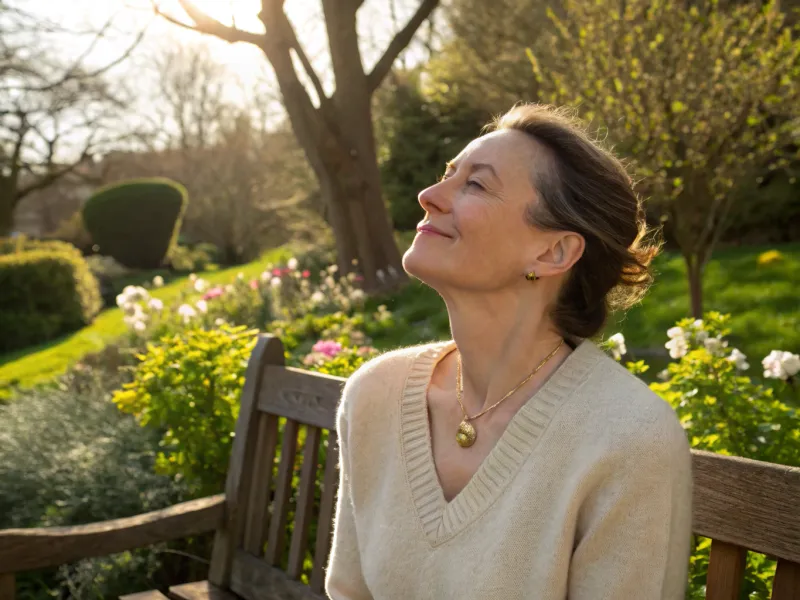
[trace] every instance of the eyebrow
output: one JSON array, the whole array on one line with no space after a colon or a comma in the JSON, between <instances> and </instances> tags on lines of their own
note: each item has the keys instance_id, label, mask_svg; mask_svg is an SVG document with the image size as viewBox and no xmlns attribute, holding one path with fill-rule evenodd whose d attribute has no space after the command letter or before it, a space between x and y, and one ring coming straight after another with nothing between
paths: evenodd
<instances>
[{"instance_id":1,"label":"eyebrow","mask_svg":"<svg viewBox=\"0 0 800 600\"><path fill-rule=\"evenodd\" d=\"M485 169L489 171L496 179L500 179L495 168L491 164L485 163L472 163L470 167L470 174L471 174L479 170ZM448 161L446 165L447 170L456 168L456 163L452 161Z\"/></svg>"}]
</instances>

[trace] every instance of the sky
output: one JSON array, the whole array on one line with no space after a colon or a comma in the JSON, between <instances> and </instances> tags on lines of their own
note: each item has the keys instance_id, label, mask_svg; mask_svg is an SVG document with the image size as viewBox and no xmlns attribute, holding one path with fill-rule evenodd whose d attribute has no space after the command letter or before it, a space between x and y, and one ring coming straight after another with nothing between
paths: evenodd
<instances>
[{"instance_id":1,"label":"sky","mask_svg":"<svg viewBox=\"0 0 800 600\"><path fill-rule=\"evenodd\" d=\"M215 58L234 74L245 87L272 77L271 69L259 49L245 43L231 44L183 29L160 18L154 18L150 0L22 0L18 5L70 27L96 28L114 16L115 33L92 53L88 60L101 64L109 56L119 55L132 41L136 32L147 26L147 33L138 50L136 60L147 62L148 52L157 52L159 47L175 44L205 44L210 48ZM358 13L359 35L365 66L369 67L376 61L396 30L404 23L416 7L417 0L367 0ZM306 52L320 76L328 93L332 90L332 81L327 75L329 65L321 4L319 0L286 0L285 10L294 26ZM260 7L260 0L195 0L196 5L212 17L229 24L233 18L238 28L263 33L264 27L257 17ZM176 0L156 0L163 11L182 20L190 22ZM86 48L87 38L64 40L63 51L65 55L78 55ZM394 1L397 27L393 22L390 6ZM416 53L412 50L408 53L411 61Z\"/></svg>"}]
</instances>

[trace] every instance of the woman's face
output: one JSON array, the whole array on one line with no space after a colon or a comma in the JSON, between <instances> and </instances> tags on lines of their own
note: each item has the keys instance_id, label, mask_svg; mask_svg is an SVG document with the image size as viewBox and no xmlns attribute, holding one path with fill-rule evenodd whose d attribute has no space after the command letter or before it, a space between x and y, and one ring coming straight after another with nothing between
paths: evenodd
<instances>
[{"instance_id":1,"label":"woman's face","mask_svg":"<svg viewBox=\"0 0 800 600\"><path fill-rule=\"evenodd\" d=\"M500 130L474 140L447 166L443 179L419 193L419 201L425 212L412 246L402 259L406 271L439 291L455 288L476 291L491 291L525 283L524 274L534 269L538 258L552 243L549 232L539 230L528 223L525 216L529 205L538 201L532 178L535 168L546 168L547 163L536 143L524 133L513 130Z\"/></svg>"}]
</instances>

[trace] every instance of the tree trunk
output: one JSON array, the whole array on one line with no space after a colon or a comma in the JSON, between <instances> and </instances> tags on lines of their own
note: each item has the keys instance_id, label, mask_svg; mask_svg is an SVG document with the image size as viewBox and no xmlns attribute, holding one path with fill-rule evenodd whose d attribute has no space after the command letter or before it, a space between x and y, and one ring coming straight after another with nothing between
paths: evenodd
<instances>
[{"instance_id":1,"label":"tree trunk","mask_svg":"<svg viewBox=\"0 0 800 600\"><path fill-rule=\"evenodd\" d=\"M695 256L685 255L684 257L687 268L687 272L689 287L692 316L696 319L701 319L703 316L703 279L704 263L699 257Z\"/></svg>"},{"instance_id":2,"label":"tree trunk","mask_svg":"<svg viewBox=\"0 0 800 600\"><path fill-rule=\"evenodd\" d=\"M15 203L12 197L8 196L5 194L0 194L0 237L8 237L13 230L14 222L14 215Z\"/></svg>"}]
</instances>

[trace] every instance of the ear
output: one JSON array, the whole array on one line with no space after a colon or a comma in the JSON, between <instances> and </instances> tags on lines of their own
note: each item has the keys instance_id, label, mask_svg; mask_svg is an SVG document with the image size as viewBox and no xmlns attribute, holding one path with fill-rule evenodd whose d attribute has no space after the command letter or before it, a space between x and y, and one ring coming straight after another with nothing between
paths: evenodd
<instances>
[{"instance_id":1,"label":"ear","mask_svg":"<svg viewBox=\"0 0 800 600\"><path fill-rule=\"evenodd\" d=\"M585 248L585 242L584 237L574 232L559 231L550 233L551 238L545 250L536 257L535 265L532 269L539 277L556 275L567 272L581 257Z\"/></svg>"}]
</instances>

